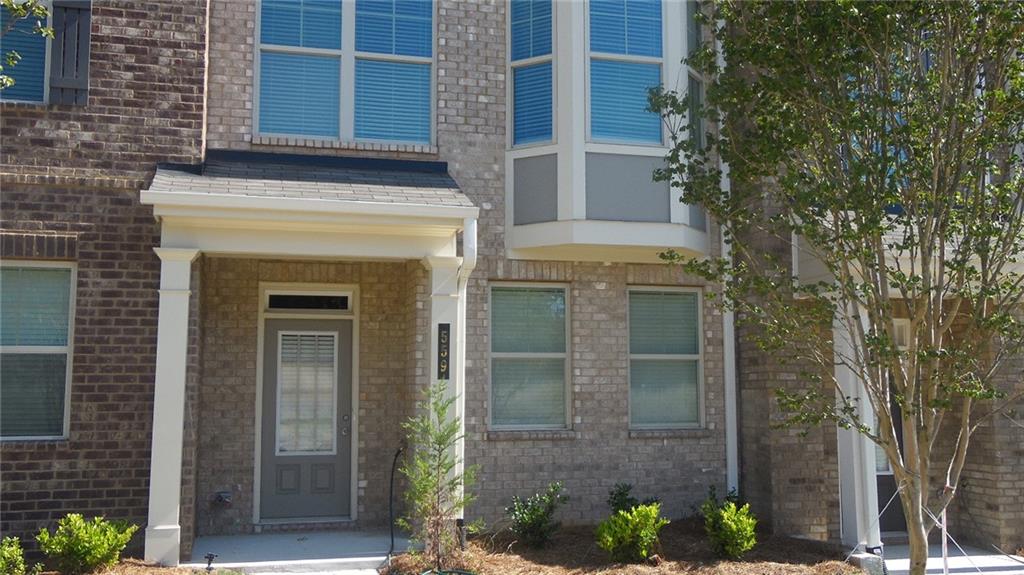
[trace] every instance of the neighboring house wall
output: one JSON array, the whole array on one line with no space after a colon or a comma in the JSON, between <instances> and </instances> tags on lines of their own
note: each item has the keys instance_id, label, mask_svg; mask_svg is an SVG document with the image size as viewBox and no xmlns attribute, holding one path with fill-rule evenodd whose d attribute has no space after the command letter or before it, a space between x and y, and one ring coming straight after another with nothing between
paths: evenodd
<instances>
[{"instance_id":1,"label":"neighboring house wall","mask_svg":"<svg viewBox=\"0 0 1024 575\"><path fill-rule=\"evenodd\" d=\"M159 161L198 162L202 148L206 1L199 0L159 2L95 2L92 11L88 106L0 103L0 186L0 226L4 261L16 259L75 261L78 267L69 436L67 440L2 442L0 451L0 532L21 537L26 546L34 547L34 533L70 511L126 519L140 525L146 523L159 264L151 248L158 244L159 230L150 208L139 205L137 192Z\"/></svg>"}]
</instances>

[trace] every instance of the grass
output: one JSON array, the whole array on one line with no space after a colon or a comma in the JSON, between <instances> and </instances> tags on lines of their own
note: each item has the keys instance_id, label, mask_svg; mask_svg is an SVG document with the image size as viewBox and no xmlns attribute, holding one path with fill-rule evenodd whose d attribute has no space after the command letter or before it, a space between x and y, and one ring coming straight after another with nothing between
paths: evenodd
<instances>
[{"instance_id":1,"label":"grass","mask_svg":"<svg viewBox=\"0 0 1024 575\"><path fill-rule=\"evenodd\" d=\"M546 548L537 550L528 548L518 543L504 532L496 536L474 538L461 559L462 567L482 575L792 575L853 575L862 573L859 569L843 562L838 551L828 545L782 537L770 537L761 542L740 561L720 560L713 555L699 522L681 519L662 529L659 561L650 564L628 565L612 563L605 552L594 543L593 527L567 527L560 530ZM420 573L423 566L410 556L399 556L394 562L392 571L394 575Z\"/></svg>"}]
</instances>

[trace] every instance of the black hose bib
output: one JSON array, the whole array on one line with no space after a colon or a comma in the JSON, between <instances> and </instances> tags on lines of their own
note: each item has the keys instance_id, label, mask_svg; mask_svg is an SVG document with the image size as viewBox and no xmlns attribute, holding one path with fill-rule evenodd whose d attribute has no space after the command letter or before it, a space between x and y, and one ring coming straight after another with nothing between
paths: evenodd
<instances>
[{"instance_id":1,"label":"black hose bib","mask_svg":"<svg viewBox=\"0 0 1024 575\"><path fill-rule=\"evenodd\" d=\"M387 554L387 560L389 565L394 552L395 542L395 528L394 505L394 492L395 474L397 467L397 461L406 448L401 445L395 452L391 469L389 496L389 513L390 543L389 550Z\"/></svg>"}]
</instances>

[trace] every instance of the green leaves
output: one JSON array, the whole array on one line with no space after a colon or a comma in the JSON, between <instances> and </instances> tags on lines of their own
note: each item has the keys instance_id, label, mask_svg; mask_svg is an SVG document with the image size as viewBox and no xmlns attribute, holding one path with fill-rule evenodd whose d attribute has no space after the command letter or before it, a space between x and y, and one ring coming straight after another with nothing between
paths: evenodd
<instances>
[{"instance_id":1,"label":"green leaves","mask_svg":"<svg viewBox=\"0 0 1024 575\"><path fill-rule=\"evenodd\" d=\"M613 560L621 562L641 562L651 558L659 541L658 532L670 522L660 516L660 502L651 504L635 506L628 510L619 510L599 525L596 534L598 546L609 553Z\"/></svg>"},{"instance_id":2,"label":"green leaves","mask_svg":"<svg viewBox=\"0 0 1024 575\"><path fill-rule=\"evenodd\" d=\"M561 482L556 482L550 484L545 492L534 494L525 500L513 495L510 506L504 510L511 521L510 531L529 546L537 548L545 546L560 525L553 519L556 509L568 501L568 497L562 493L563 486Z\"/></svg>"},{"instance_id":3,"label":"green leaves","mask_svg":"<svg viewBox=\"0 0 1024 575\"><path fill-rule=\"evenodd\" d=\"M728 497L722 502L718 501L714 488L712 488L707 499L701 505L700 512L704 519L705 531L711 541L712 547L717 555L732 559L738 559L756 545L756 527L757 521L750 510L749 504L738 506L734 498Z\"/></svg>"},{"instance_id":4,"label":"green leaves","mask_svg":"<svg viewBox=\"0 0 1024 575\"><path fill-rule=\"evenodd\" d=\"M83 515L72 513L61 519L55 532L51 534L48 530L42 529L36 537L40 548L54 564L59 572L66 575L77 575L86 573L115 564L138 527L127 523L106 521L103 517L95 517L90 520L83 519Z\"/></svg>"}]
</instances>

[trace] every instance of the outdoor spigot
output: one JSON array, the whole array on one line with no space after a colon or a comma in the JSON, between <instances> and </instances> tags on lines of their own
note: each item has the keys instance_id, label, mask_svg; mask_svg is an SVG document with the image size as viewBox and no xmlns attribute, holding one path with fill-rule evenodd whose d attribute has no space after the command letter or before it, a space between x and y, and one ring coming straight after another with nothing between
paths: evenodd
<instances>
[{"instance_id":1,"label":"outdoor spigot","mask_svg":"<svg viewBox=\"0 0 1024 575\"><path fill-rule=\"evenodd\" d=\"M212 553L207 553L204 557L207 561L206 572L212 572L213 570L212 564L213 560L219 556L217 554L210 552Z\"/></svg>"}]
</instances>

